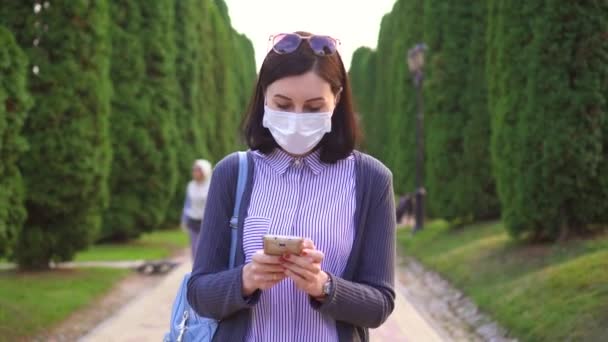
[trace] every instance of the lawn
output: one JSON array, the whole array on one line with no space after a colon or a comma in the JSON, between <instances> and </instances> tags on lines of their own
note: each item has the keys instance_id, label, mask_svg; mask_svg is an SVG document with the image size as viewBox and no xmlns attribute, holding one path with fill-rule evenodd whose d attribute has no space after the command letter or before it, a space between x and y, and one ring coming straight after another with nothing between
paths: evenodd
<instances>
[{"instance_id":1,"label":"lawn","mask_svg":"<svg viewBox=\"0 0 608 342\"><path fill-rule=\"evenodd\" d=\"M415 257L430 268L439 272L467 294L484 310L522 341L608 341L608 234L587 240L576 240L553 245L531 245L512 241L499 223L478 224L458 229L449 229L444 221L435 221L427 225L423 231L412 237L407 229L400 232L398 238L402 253Z\"/></svg>"},{"instance_id":2,"label":"lawn","mask_svg":"<svg viewBox=\"0 0 608 342\"><path fill-rule=\"evenodd\" d=\"M103 244L95 245L84 251L77 254L75 260L78 261L106 261L129 260L151 260L167 258L175 252L188 246L189 240L187 233L179 229L156 231L142 235L139 239L130 242L119 244Z\"/></svg>"},{"instance_id":3,"label":"lawn","mask_svg":"<svg viewBox=\"0 0 608 342\"><path fill-rule=\"evenodd\" d=\"M87 305L105 293L118 281L127 275L130 271L111 269L92 269L51 271L38 273L30 273L11 271L0 272L0 340L5 341L24 340L29 337L42 333L66 318L73 312Z\"/></svg>"},{"instance_id":4,"label":"lawn","mask_svg":"<svg viewBox=\"0 0 608 342\"><path fill-rule=\"evenodd\" d=\"M114 284L132 271L128 270L87 268L75 270L58 270L36 273L12 271L0 271L0 341L23 340L45 331L62 321L75 311L90 304L96 299L111 289ZM80 261L148 260L165 258L188 246L188 234L181 230L175 229L152 232L143 235L138 239L127 243L94 245L87 250L77 254L75 260Z\"/></svg>"}]
</instances>

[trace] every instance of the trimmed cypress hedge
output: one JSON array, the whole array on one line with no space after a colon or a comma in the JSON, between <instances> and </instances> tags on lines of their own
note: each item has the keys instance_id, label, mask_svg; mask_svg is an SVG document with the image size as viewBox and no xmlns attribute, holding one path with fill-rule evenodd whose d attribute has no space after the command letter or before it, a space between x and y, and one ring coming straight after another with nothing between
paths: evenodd
<instances>
[{"instance_id":1,"label":"trimmed cypress hedge","mask_svg":"<svg viewBox=\"0 0 608 342\"><path fill-rule=\"evenodd\" d=\"M605 224L608 220L606 200L608 196L606 138L608 79L608 46L605 35L608 27L608 4L596 2L579 3L531 1L519 6L508 1L499 1L492 5L489 18L488 42L492 45L488 55L488 77L490 84L490 107L494 115L492 147L494 170L503 209L503 218L508 229L515 236L528 236L534 239L548 239L563 238L574 232L584 232L590 230L593 224Z\"/></svg>"},{"instance_id":2,"label":"trimmed cypress hedge","mask_svg":"<svg viewBox=\"0 0 608 342\"><path fill-rule=\"evenodd\" d=\"M229 153L242 147L238 139L237 130L251 93L256 76L256 70L253 46L247 37L234 31L231 27L227 8L222 1L200 1L189 0L176 2L176 16L181 19L176 22L177 59L176 63L178 80L181 87L179 102L184 106L178 106L177 114L178 128L182 136L178 153L179 179L172 207L166 218L171 224L178 219L183 201L185 186L190 176L193 159L204 158L213 162L219 160Z\"/></svg>"},{"instance_id":3,"label":"trimmed cypress hedge","mask_svg":"<svg viewBox=\"0 0 608 342\"><path fill-rule=\"evenodd\" d=\"M435 20L425 22L425 40L431 49L425 90L426 94L426 128L428 132L426 140L426 160L427 184L430 212L445 218L456 224L462 224L477 219L490 218L499 216L499 207L492 177L488 142L490 138L489 119L485 86L484 53L485 18L486 14L485 4L472 1L455 3L435 0L425 2L425 16Z\"/></svg>"},{"instance_id":4,"label":"trimmed cypress hedge","mask_svg":"<svg viewBox=\"0 0 608 342\"><path fill-rule=\"evenodd\" d=\"M190 180L192 163L196 159L201 158L210 159L204 135L204 118L203 111L204 103L198 100L201 95L201 68L200 61L202 57L201 44L202 40L199 36L204 33L196 28L201 15L199 11L200 1L192 0L175 1L175 12L176 70L178 85L178 99L175 113L177 125L180 137L177 145L178 175L176 185L176 192L165 220L171 225L179 220L183 204L185 184Z\"/></svg>"},{"instance_id":5,"label":"trimmed cypress hedge","mask_svg":"<svg viewBox=\"0 0 608 342\"><path fill-rule=\"evenodd\" d=\"M404 82L409 76L405 67L405 50L422 39L428 44L425 88L426 182L429 213L459 223L502 216L513 236L527 236L537 240L568 236L572 231L585 232L607 223L608 171L606 115L608 45L604 34L608 25L608 4L593 2L582 4L567 4L557 1L535 1L518 4L502 1L487 3L425 0L423 8L416 2L398 0L391 12L383 18L376 51L359 50L354 56L351 71L354 92L366 124L369 151L384 161L394 172L397 192L414 191L415 106L414 89ZM366 97L373 97L373 103L368 105Z\"/></svg>"},{"instance_id":6,"label":"trimmed cypress hedge","mask_svg":"<svg viewBox=\"0 0 608 342\"><path fill-rule=\"evenodd\" d=\"M178 176L177 150L181 147L176 117L176 110L178 106L179 90L176 73L175 10L174 0L161 0L152 2L139 0L139 4L142 17L142 28L140 34L143 48L145 67L145 80L142 86L142 97L148 105L144 123L151 143L147 152L149 157L146 162L142 160L141 171L146 173L146 185L148 189L145 193L145 211L142 215L143 220L140 224L139 231L148 231L159 228L164 222L176 191Z\"/></svg>"},{"instance_id":7,"label":"trimmed cypress hedge","mask_svg":"<svg viewBox=\"0 0 608 342\"><path fill-rule=\"evenodd\" d=\"M0 26L0 72L0 257L9 255L26 216L24 204L25 195L21 173L17 164L25 152L27 144L21 132L27 113L32 104L27 89L27 59L24 53L17 44L12 34L5 28Z\"/></svg>"},{"instance_id":8,"label":"trimmed cypress hedge","mask_svg":"<svg viewBox=\"0 0 608 342\"><path fill-rule=\"evenodd\" d=\"M31 69L36 68L37 74L31 73L28 82L34 105L26 121L23 131L29 142L30 147L27 157L22 158L20 164L27 188L26 205L28 216L14 248L14 256L23 268L47 268L49 260L69 260L77 250L85 249L98 233L102 212L108 201L107 181L111 155L108 130L108 122L110 111L110 80L109 76L110 44L108 33L109 17L107 2L103 0L88 2L63 0L53 2L34 13L31 3L20 1L4 1L0 7L0 17L29 57Z\"/></svg>"},{"instance_id":9,"label":"trimmed cypress hedge","mask_svg":"<svg viewBox=\"0 0 608 342\"><path fill-rule=\"evenodd\" d=\"M462 101L466 104L468 119L463 128L463 165L466 185L459 188L465 193L465 199L459 208L463 211L454 211L457 216L467 216L467 212L471 212L474 219L492 219L500 217L500 204L496 190L496 184L492 173L490 143L491 127L491 117L488 105L488 93L486 80L485 59L486 46L485 42L487 10L487 5L483 2L476 2L470 5L469 20L470 26L467 58L468 62L468 69L465 75L465 87Z\"/></svg>"},{"instance_id":10,"label":"trimmed cypress hedge","mask_svg":"<svg viewBox=\"0 0 608 342\"><path fill-rule=\"evenodd\" d=\"M415 158L415 121L416 109L415 94L406 64L407 49L418 42L422 29L422 4L417 2L398 1L391 12L383 17L376 51L368 54L360 52L354 56L352 64L356 69L351 68L350 73L354 83L353 91L366 131L366 146L369 152L383 160L393 172L396 192L401 193L414 190ZM364 72L360 77L356 70Z\"/></svg>"},{"instance_id":11,"label":"trimmed cypress hedge","mask_svg":"<svg viewBox=\"0 0 608 342\"><path fill-rule=\"evenodd\" d=\"M220 0L104 1L61 1L33 3L0 0L0 20L8 29L0 32L3 49L0 55L0 99L4 102L0 114L0 242L0 255L12 254L24 268L47 268L50 260L67 260L94 240L124 240L136 237L142 232L175 224L181 212L183 193L194 158L205 158L214 162L240 147L238 126L256 76L253 46L249 40L232 29L226 4ZM23 123L29 105L28 90L34 103L28 119ZM26 139L31 147L27 156L23 155ZM24 200L29 216L25 222ZM20 182L19 169L25 181ZM26 52L20 55L18 46Z\"/></svg>"},{"instance_id":12,"label":"trimmed cypress hedge","mask_svg":"<svg viewBox=\"0 0 608 342\"><path fill-rule=\"evenodd\" d=\"M430 0L423 3L399 0L390 13L383 17L376 50L362 49L354 54L350 73L353 80L353 90L365 124L367 138L365 148L382 160L393 170L397 193L411 192L415 191L416 121L417 105L416 94L407 65L407 50L423 40L429 47L426 59L424 91L425 133L425 187L427 191L427 214L448 219L456 225L476 219L493 218L499 216L499 205L491 169L489 142L490 128L485 80L485 5L473 2L459 3Z\"/></svg>"},{"instance_id":13,"label":"trimmed cypress hedge","mask_svg":"<svg viewBox=\"0 0 608 342\"><path fill-rule=\"evenodd\" d=\"M238 136L224 133L238 131L238 121L235 121L235 117L238 110L238 99L235 90L238 85L234 73L234 64L232 32L226 17L222 14L221 10L216 6L212 6L210 15L211 27L211 32L210 43L212 50L213 60L222 60L227 61L212 68L212 78L214 81L215 93L217 96L217 105L214 109L215 121L215 126L210 128L209 134L212 138L208 145L213 156L217 160L236 149Z\"/></svg>"},{"instance_id":14,"label":"trimmed cypress hedge","mask_svg":"<svg viewBox=\"0 0 608 342\"><path fill-rule=\"evenodd\" d=\"M160 210L157 201L149 197L149 193L157 191L157 184L162 182L160 175L149 171L151 166L158 170L157 152L151 128L159 123L150 120L150 105L143 92L147 79L143 45L141 37L143 22L140 2L127 0L113 1L110 6L111 14L111 28L112 52L111 77L113 86L112 109L110 124L113 152L112 168L109 182L111 194L110 205L104 214L104 220L100 240L122 240L138 236L144 227L150 227L149 210Z\"/></svg>"}]
</instances>

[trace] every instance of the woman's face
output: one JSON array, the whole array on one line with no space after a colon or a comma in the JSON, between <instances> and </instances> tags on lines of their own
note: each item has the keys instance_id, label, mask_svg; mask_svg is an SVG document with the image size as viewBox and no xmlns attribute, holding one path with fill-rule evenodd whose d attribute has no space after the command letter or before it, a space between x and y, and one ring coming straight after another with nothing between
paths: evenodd
<instances>
[{"instance_id":1,"label":"woman's face","mask_svg":"<svg viewBox=\"0 0 608 342\"><path fill-rule=\"evenodd\" d=\"M204 180L204 175L202 171L199 167L194 167L192 171L192 178L196 181L200 182Z\"/></svg>"},{"instance_id":2,"label":"woman's face","mask_svg":"<svg viewBox=\"0 0 608 342\"><path fill-rule=\"evenodd\" d=\"M332 92L330 84L312 71L310 71L302 75L286 77L278 80L269 85L266 91L266 105L275 110L287 112L302 113L333 112L336 104L339 100L339 93L337 98Z\"/></svg>"}]
</instances>

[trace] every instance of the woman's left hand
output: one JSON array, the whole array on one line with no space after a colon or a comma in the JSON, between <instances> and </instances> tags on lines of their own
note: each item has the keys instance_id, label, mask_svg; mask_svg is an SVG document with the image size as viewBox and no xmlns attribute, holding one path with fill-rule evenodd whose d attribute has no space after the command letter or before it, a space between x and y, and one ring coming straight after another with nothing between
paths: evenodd
<instances>
[{"instance_id":1,"label":"woman's left hand","mask_svg":"<svg viewBox=\"0 0 608 342\"><path fill-rule=\"evenodd\" d=\"M286 269L285 274L292 279L298 288L313 297L318 298L323 296L323 287L329 277L325 272L321 270L321 263L324 257L324 253L316 249L313 242L308 239L304 241L304 247L300 255L287 254L281 257L282 264Z\"/></svg>"}]
</instances>

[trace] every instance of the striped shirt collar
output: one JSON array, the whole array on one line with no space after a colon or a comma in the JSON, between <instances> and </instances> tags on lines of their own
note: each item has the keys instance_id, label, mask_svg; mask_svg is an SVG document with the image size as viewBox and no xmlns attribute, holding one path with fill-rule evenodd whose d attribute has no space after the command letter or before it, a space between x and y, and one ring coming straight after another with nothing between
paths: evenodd
<instances>
[{"instance_id":1,"label":"striped shirt collar","mask_svg":"<svg viewBox=\"0 0 608 342\"><path fill-rule=\"evenodd\" d=\"M301 163L310 169L314 175L319 175L325 168L328 165L320 160L320 152L318 149L311 153L303 157L293 157L281 149L275 147L274 151L268 154L264 154L259 151L255 151L255 154L259 156L269 164L276 173L282 175L293 165Z\"/></svg>"}]
</instances>

